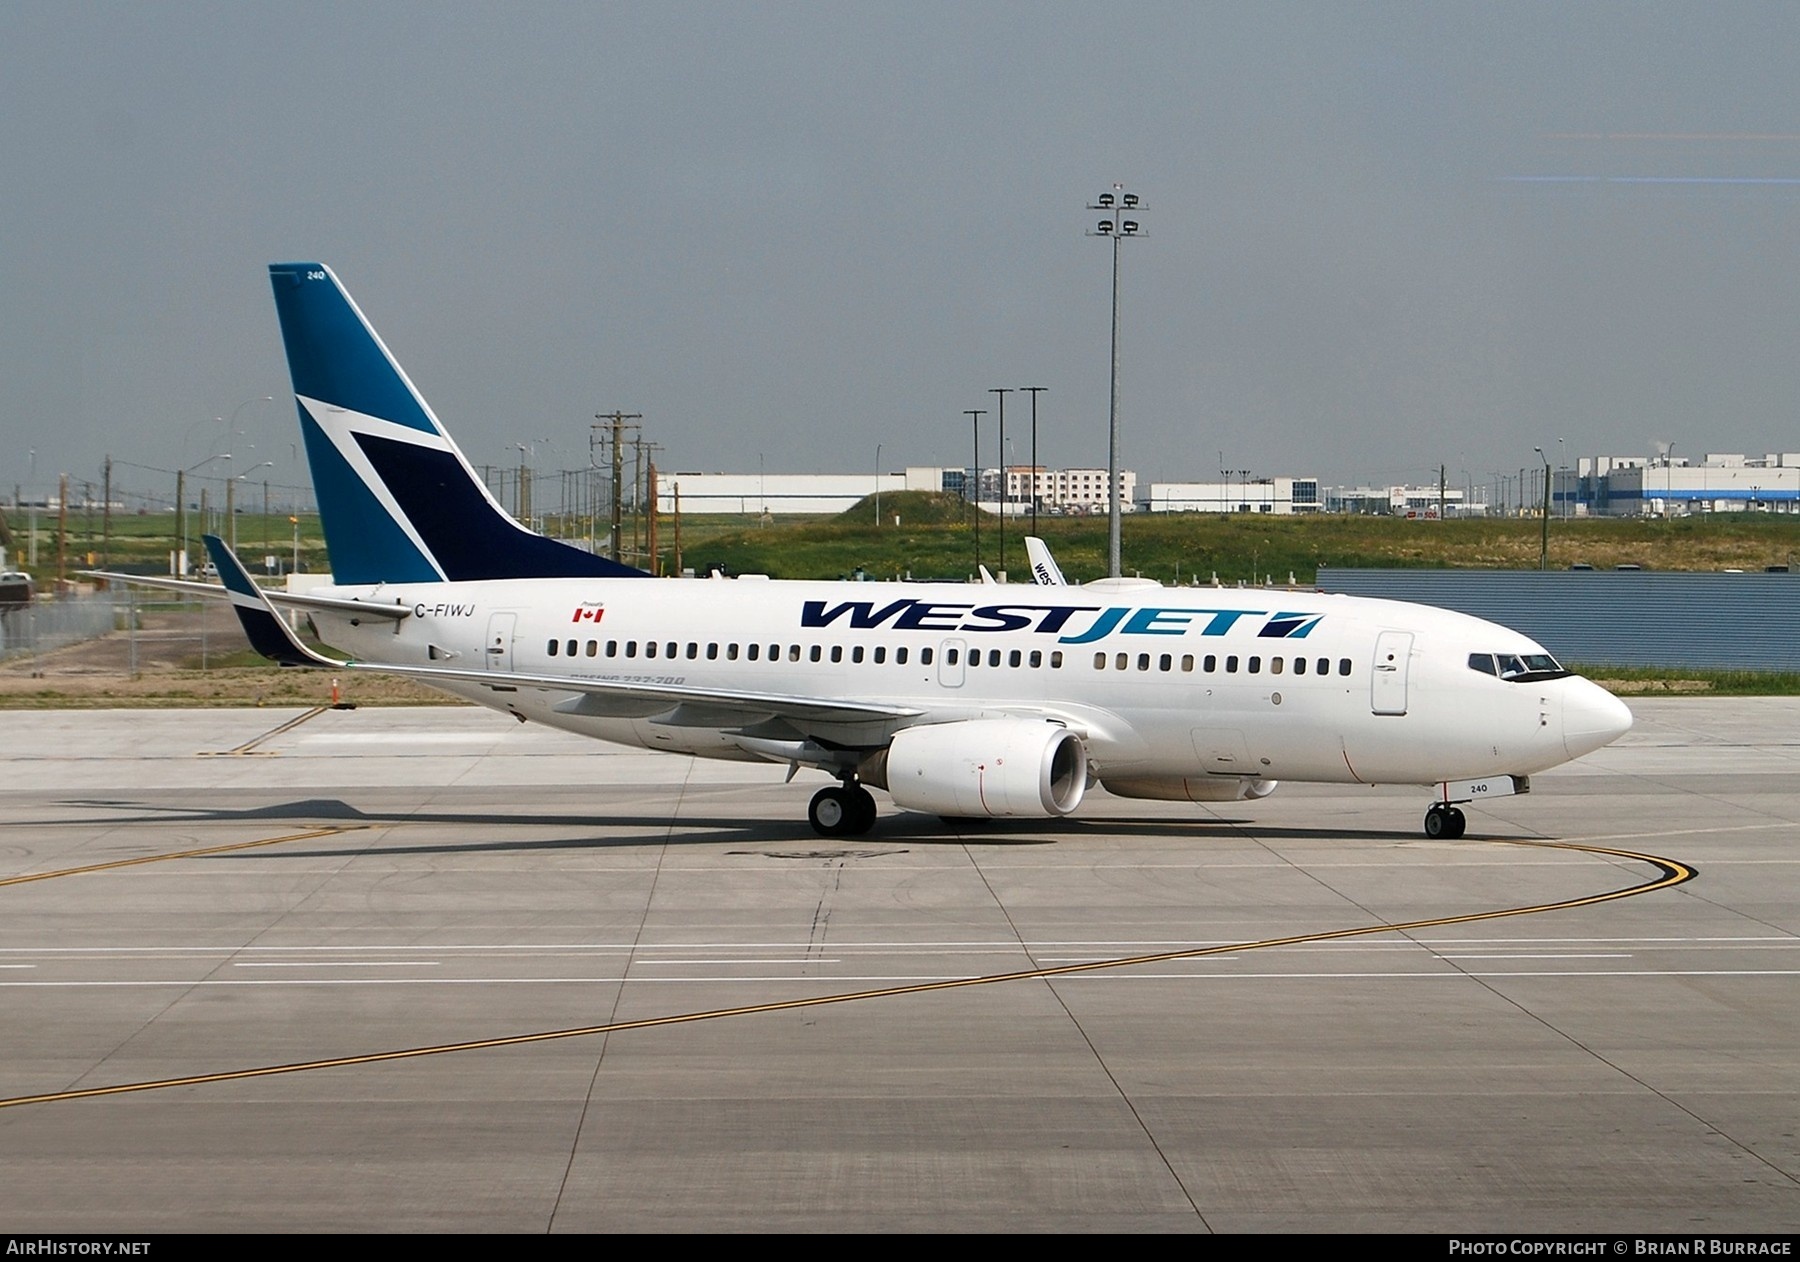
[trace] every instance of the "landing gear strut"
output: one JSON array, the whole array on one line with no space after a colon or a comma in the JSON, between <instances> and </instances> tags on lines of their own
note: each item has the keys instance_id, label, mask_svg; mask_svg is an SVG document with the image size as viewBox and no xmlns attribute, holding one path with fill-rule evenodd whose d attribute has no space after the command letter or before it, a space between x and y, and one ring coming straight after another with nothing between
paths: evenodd
<instances>
[{"instance_id":1,"label":"landing gear strut","mask_svg":"<svg viewBox=\"0 0 1800 1262\"><path fill-rule=\"evenodd\" d=\"M859 835L869 832L877 818L877 807L871 794L853 779L846 779L842 784L823 788L814 795L808 807L808 821L817 834L829 837Z\"/></svg>"},{"instance_id":2,"label":"landing gear strut","mask_svg":"<svg viewBox=\"0 0 1800 1262\"><path fill-rule=\"evenodd\" d=\"M1455 839L1463 836L1466 828L1466 817L1458 807L1436 802L1425 812L1424 829L1426 837L1434 839Z\"/></svg>"}]
</instances>

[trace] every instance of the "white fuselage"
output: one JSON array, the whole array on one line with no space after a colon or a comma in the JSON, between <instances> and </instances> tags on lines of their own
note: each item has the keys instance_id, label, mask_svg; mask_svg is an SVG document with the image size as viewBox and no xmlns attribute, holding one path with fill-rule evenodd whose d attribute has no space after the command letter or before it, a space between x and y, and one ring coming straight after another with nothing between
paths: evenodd
<instances>
[{"instance_id":1,"label":"white fuselage","mask_svg":"<svg viewBox=\"0 0 1800 1262\"><path fill-rule=\"evenodd\" d=\"M849 748L879 748L901 727L988 717L1042 717L1077 731L1101 780L1156 781L1208 778L1416 784L1538 772L1600 747L1630 725L1623 704L1580 676L1510 679L1471 668L1470 655L1542 654L1545 650L1517 632L1466 615L1397 602L1278 589L1170 588L1127 581L1077 587L712 580L538 579L329 588L320 593L406 606L413 615L397 622L318 612L311 616L325 641L367 663L490 670L544 676L658 683L713 690L892 703L917 711L917 717L771 723L760 735L792 736ZM451 682L443 688L486 706L593 737L714 758L771 758L745 717L655 700L604 701L546 686Z\"/></svg>"}]
</instances>

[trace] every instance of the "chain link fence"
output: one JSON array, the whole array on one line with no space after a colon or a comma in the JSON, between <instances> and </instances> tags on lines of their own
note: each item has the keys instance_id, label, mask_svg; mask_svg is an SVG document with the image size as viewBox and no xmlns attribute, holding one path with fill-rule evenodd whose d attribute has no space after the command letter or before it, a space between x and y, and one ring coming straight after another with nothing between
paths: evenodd
<instances>
[{"instance_id":1,"label":"chain link fence","mask_svg":"<svg viewBox=\"0 0 1800 1262\"><path fill-rule=\"evenodd\" d=\"M34 602L24 607L0 612L0 661L44 652L95 639L115 630L123 603L115 593L102 593L84 597Z\"/></svg>"}]
</instances>

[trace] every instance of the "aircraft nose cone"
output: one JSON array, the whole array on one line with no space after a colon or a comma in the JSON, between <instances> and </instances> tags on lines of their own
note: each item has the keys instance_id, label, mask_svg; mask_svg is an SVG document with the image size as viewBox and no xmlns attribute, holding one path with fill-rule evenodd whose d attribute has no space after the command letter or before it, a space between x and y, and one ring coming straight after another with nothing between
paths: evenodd
<instances>
[{"instance_id":1,"label":"aircraft nose cone","mask_svg":"<svg viewBox=\"0 0 1800 1262\"><path fill-rule=\"evenodd\" d=\"M1563 714L1564 724L1564 743L1570 758L1576 758L1603 747L1627 732L1633 724L1633 716L1625 704L1601 687L1584 679L1573 682L1580 684L1565 697Z\"/></svg>"}]
</instances>

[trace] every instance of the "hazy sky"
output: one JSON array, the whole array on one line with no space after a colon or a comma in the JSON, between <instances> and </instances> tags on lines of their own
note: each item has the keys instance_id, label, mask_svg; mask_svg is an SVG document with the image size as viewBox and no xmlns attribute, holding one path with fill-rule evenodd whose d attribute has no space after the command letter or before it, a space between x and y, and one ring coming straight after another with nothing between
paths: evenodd
<instances>
[{"instance_id":1,"label":"hazy sky","mask_svg":"<svg viewBox=\"0 0 1800 1262\"><path fill-rule=\"evenodd\" d=\"M0 0L0 483L52 487L57 473L97 480L102 457L170 469L230 449L236 469L296 482L294 414L265 269L270 260L330 263L475 463L515 463L525 441L542 469L583 465L594 412L639 411L669 470L856 470L966 461L970 408L987 408L984 461L995 460L991 386L1041 386L1040 459L1054 465L1105 463L1111 251L1084 206L1117 179L1143 196L1145 237L1121 248L1124 461L1145 479L1213 478L1223 466L1349 482L1424 481L1441 461L1455 484L1534 463L1533 445L1575 454L1800 450L1800 4L930 3L46 3ZM1026 459L1027 396L1009 396L1015 457Z\"/></svg>"}]
</instances>

